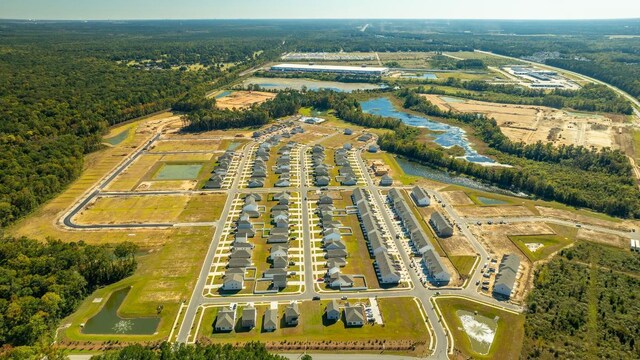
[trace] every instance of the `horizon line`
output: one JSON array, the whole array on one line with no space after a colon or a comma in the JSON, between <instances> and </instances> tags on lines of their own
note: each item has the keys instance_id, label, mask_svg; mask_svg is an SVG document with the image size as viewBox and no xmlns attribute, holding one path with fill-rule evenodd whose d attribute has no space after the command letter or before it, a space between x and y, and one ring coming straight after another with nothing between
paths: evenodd
<instances>
[{"instance_id":1,"label":"horizon line","mask_svg":"<svg viewBox=\"0 0 640 360\"><path fill-rule=\"evenodd\" d=\"M390 20L403 21L424 21L428 20L451 21L604 21L627 20L640 20L640 17L631 17L589 18L124 18L102 19L84 19L76 18L72 19L58 18L4 18L0 17L0 21L57 21L80 22L129 21L238 21L243 20L256 21L260 20L267 21L274 21L293 20L304 21L319 20L323 21L332 20L345 20L370 21Z\"/></svg>"}]
</instances>

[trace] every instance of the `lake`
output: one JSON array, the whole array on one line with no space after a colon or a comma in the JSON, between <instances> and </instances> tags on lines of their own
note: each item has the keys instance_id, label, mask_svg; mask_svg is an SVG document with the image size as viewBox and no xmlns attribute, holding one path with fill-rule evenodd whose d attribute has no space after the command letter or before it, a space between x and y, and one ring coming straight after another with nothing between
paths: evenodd
<instances>
[{"instance_id":1,"label":"lake","mask_svg":"<svg viewBox=\"0 0 640 360\"><path fill-rule=\"evenodd\" d=\"M382 89L384 86L376 84L366 83L346 83L330 81L322 81L309 79L287 78L270 78L250 77L242 83L243 86L247 86L251 84L260 86L261 88L269 90L284 90L288 88L290 89L301 90L303 86L312 91L323 89L327 89L339 92L350 92L358 90L373 90Z\"/></svg>"},{"instance_id":2,"label":"lake","mask_svg":"<svg viewBox=\"0 0 640 360\"><path fill-rule=\"evenodd\" d=\"M462 129L458 127L430 120L425 117L413 115L397 109L389 99L383 97L366 101L361 103L362 108L365 113L400 119L404 123L411 126L425 128L429 130L438 132L430 135L435 143L448 149L454 146L458 146L465 150L465 155L461 157L473 163L486 164L495 164L495 160L479 154L472 146L466 136L466 132Z\"/></svg>"}]
</instances>

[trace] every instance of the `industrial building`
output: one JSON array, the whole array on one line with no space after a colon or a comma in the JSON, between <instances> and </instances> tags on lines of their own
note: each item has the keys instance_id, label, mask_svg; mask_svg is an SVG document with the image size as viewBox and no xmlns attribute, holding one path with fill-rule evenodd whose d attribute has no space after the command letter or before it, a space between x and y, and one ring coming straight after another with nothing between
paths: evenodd
<instances>
[{"instance_id":1,"label":"industrial building","mask_svg":"<svg viewBox=\"0 0 640 360\"><path fill-rule=\"evenodd\" d=\"M324 73L345 74L367 76L381 76L387 73L389 69L385 67L371 67L349 66L323 65L309 64L279 64L271 67L269 71L276 72L295 72L318 73Z\"/></svg>"}]
</instances>

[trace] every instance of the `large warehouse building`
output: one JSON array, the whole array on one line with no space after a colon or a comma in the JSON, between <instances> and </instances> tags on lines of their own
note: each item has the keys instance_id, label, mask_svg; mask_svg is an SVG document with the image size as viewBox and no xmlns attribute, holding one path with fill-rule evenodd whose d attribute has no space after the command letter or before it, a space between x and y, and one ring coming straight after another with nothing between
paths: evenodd
<instances>
[{"instance_id":1,"label":"large warehouse building","mask_svg":"<svg viewBox=\"0 0 640 360\"><path fill-rule=\"evenodd\" d=\"M272 66L270 70L274 72L308 72L325 73L346 74L372 76L380 76L386 74L389 69L385 67L369 67L347 66L324 65L306 64L280 64Z\"/></svg>"}]
</instances>

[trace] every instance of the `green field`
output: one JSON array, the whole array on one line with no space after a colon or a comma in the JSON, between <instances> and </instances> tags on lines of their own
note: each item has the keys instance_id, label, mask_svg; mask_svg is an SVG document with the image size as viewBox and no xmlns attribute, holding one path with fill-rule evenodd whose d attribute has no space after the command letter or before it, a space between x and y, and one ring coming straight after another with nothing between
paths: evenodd
<instances>
[{"instance_id":1,"label":"green field","mask_svg":"<svg viewBox=\"0 0 640 360\"><path fill-rule=\"evenodd\" d=\"M524 330L524 316L501 310L472 301L460 298L446 297L439 297L435 300L441 311L447 325L451 331L454 338L455 345L455 349L465 357L470 357L476 359L518 359L522 345ZM459 310L475 312L490 319L499 317L497 330L492 344L488 354L482 355L475 352L472 349L471 341L463 329L461 321L457 314Z\"/></svg>"},{"instance_id":2,"label":"green field","mask_svg":"<svg viewBox=\"0 0 640 360\"><path fill-rule=\"evenodd\" d=\"M476 259L476 256L450 256L449 259L453 265L459 273L461 277L467 277L471 271Z\"/></svg>"},{"instance_id":3,"label":"green field","mask_svg":"<svg viewBox=\"0 0 640 360\"><path fill-rule=\"evenodd\" d=\"M527 258L533 262L545 259L555 252L571 244L574 240L566 237L555 235L537 235L515 236L511 235L509 238L527 257ZM534 252L532 252L526 245L526 244L538 243L543 246Z\"/></svg>"}]
</instances>

